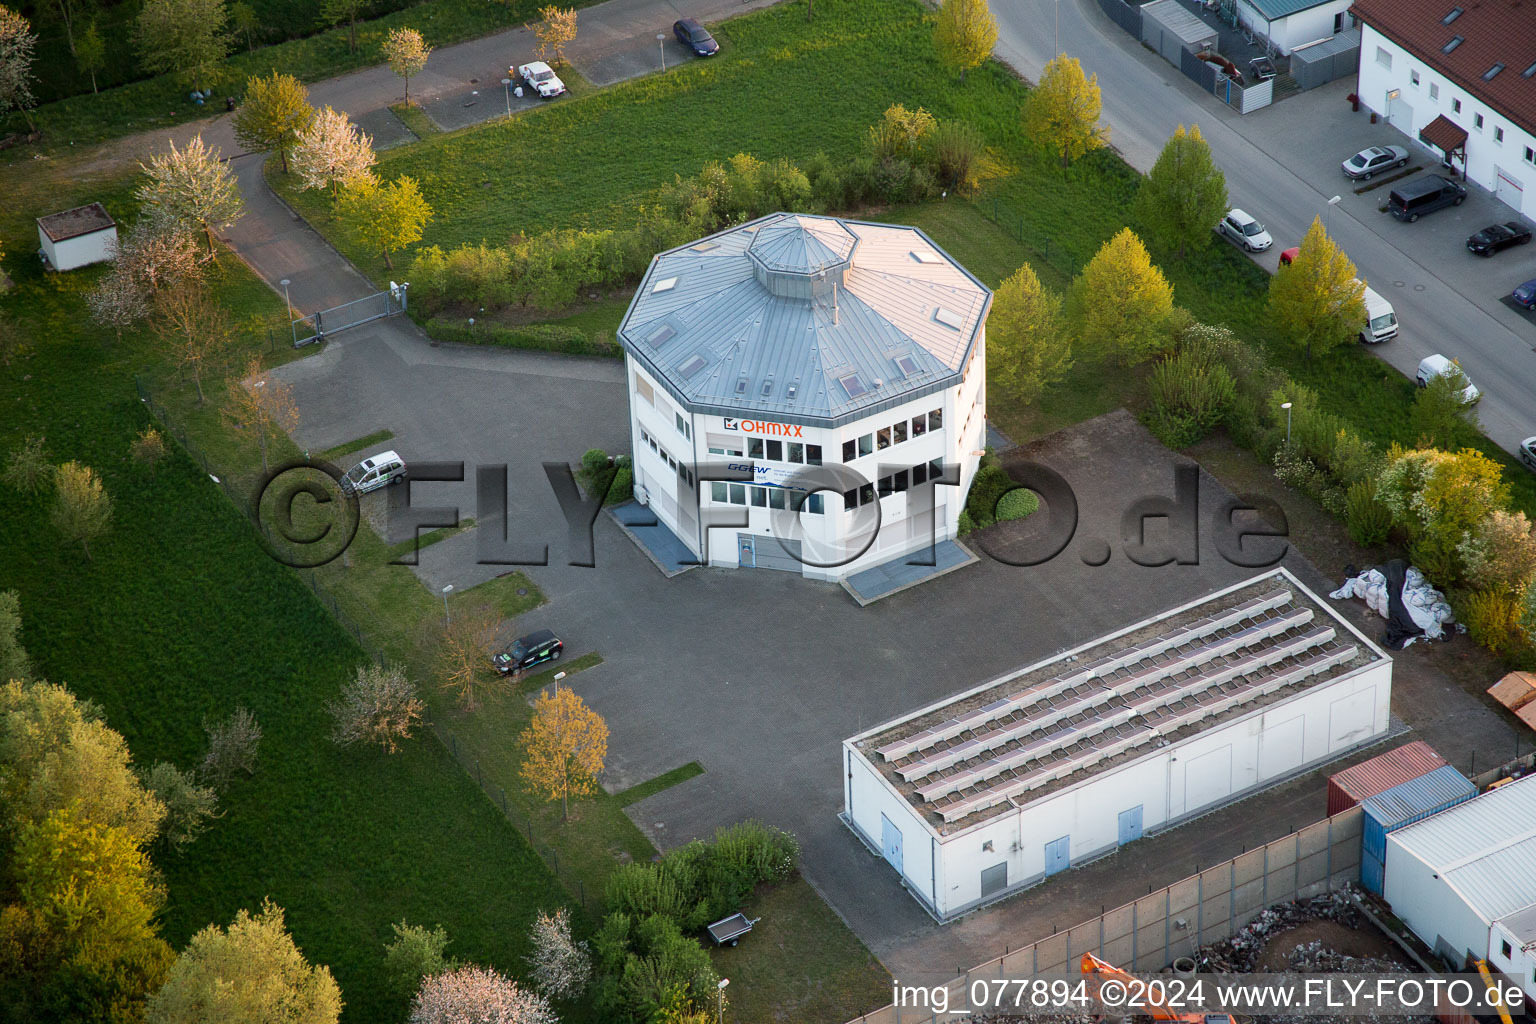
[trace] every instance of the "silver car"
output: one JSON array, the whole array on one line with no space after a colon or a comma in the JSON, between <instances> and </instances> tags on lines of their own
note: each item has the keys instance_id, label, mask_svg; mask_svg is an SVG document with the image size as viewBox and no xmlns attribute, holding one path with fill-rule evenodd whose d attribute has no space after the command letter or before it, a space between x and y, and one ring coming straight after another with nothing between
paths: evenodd
<instances>
[{"instance_id":1,"label":"silver car","mask_svg":"<svg viewBox=\"0 0 1536 1024\"><path fill-rule=\"evenodd\" d=\"M1409 155L1405 148L1394 146L1378 147L1368 148L1359 152L1342 163L1343 172L1347 177L1357 180L1368 180L1376 174L1387 170L1406 166Z\"/></svg>"}]
</instances>

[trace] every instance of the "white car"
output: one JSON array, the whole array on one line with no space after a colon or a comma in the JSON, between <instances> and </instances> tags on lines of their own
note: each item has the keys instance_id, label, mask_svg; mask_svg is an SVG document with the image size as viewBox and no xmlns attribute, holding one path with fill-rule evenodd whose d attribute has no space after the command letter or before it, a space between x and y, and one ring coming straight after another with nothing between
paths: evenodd
<instances>
[{"instance_id":1,"label":"white car","mask_svg":"<svg viewBox=\"0 0 1536 1024\"><path fill-rule=\"evenodd\" d=\"M407 469L401 457L394 451L390 450L365 459L349 471L340 483L344 491L353 491L360 495L387 485L400 483L407 477Z\"/></svg>"},{"instance_id":2,"label":"white car","mask_svg":"<svg viewBox=\"0 0 1536 1024\"><path fill-rule=\"evenodd\" d=\"M1440 354L1434 354L1422 360L1417 370L1416 381L1419 387L1427 387L1432 379L1452 371L1461 372L1466 385L1462 393L1463 403L1470 406L1480 401L1481 393L1460 368L1459 364Z\"/></svg>"},{"instance_id":3,"label":"white car","mask_svg":"<svg viewBox=\"0 0 1536 1024\"><path fill-rule=\"evenodd\" d=\"M1269 249L1274 241L1263 225L1240 208L1232 208L1215 229L1250 252L1260 252Z\"/></svg>"},{"instance_id":4,"label":"white car","mask_svg":"<svg viewBox=\"0 0 1536 1024\"><path fill-rule=\"evenodd\" d=\"M535 61L518 67L516 77L525 87L533 89L542 99L550 99L566 92L566 88L561 80L552 70L548 64L542 61Z\"/></svg>"}]
</instances>

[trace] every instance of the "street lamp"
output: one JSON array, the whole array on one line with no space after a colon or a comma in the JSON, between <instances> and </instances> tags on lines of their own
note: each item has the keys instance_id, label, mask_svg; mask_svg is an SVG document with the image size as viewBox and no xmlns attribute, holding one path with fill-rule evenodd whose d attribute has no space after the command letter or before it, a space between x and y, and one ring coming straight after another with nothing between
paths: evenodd
<instances>
[{"instance_id":1,"label":"street lamp","mask_svg":"<svg viewBox=\"0 0 1536 1024\"><path fill-rule=\"evenodd\" d=\"M1055 29L1054 27L1055 40L1053 54L1053 59L1060 54L1059 37L1059 4L1060 0L1055 0L1054 6L1055 18Z\"/></svg>"},{"instance_id":2,"label":"street lamp","mask_svg":"<svg viewBox=\"0 0 1536 1024\"><path fill-rule=\"evenodd\" d=\"M1328 208L1325 211L1325 233L1328 232L1330 219L1331 209L1340 203L1342 198L1340 195L1336 195L1329 199L1327 204Z\"/></svg>"},{"instance_id":3,"label":"street lamp","mask_svg":"<svg viewBox=\"0 0 1536 1024\"><path fill-rule=\"evenodd\" d=\"M285 278L279 281L284 290L285 302L285 315L289 316L293 345L297 348L296 327L292 314L292 306L289 297L289 290L290 280Z\"/></svg>"},{"instance_id":4,"label":"street lamp","mask_svg":"<svg viewBox=\"0 0 1536 1024\"><path fill-rule=\"evenodd\" d=\"M664 51L665 33L658 32L656 38L658 42L661 64L661 70L665 72L665 49Z\"/></svg>"},{"instance_id":5,"label":"street lamp","mask_svg":"<svg viewBox=\"0 0 1536 1024\"><path fill-rule=\"evenodd\" d=\"M451 619L449 611L448 599L448 595L454 588L453 584L448 584L443 587L441 592L443 596L445 612L445 625L451 624Z\"/></svg>"},{"instance_id":6,"label":"street lamp","mask_svg":"<svg viewBox=\"0 0 1536 1024\"><path fill-rule=\"evenodd\" d=\"M501 80L505 88L507 105L507 115L509 119L512 113L510 104L512 79L505 78Z\"/></svg>"},{"instance_id":7,"label":"street lamp","mask_svg":"<svg viewBox=\"0 0 1536 1024\"><path fill-rule=\"evenodd\" d=\"M1291 411L1293 402L1284 402L1281 406L1287 413L1287 444L1289 445L1291 441L1291 419L1292 415Z\"/></svg>"},{"instance_id":8,"label":"street lamp","mask_svg":"<svg viewBox=\"0 0 1536 1024\"><path fill-rule=\"evenodd\" d=\"M723 994L725 989L729 983L729 979L722 978L717 984L717 994L718 998L717 1007L717 1024L723 1024Z\"/></svg>"}]
</instances>

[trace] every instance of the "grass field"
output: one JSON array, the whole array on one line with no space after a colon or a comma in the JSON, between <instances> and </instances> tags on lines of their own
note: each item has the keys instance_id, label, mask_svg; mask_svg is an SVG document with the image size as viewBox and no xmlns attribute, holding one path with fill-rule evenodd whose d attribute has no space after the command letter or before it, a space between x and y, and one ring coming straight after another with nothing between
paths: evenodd
<instances>
[{"instance_id":1,"label":"grass field","mask_svg":"<svg viewBox=\"0 0 1536 1024\"><path fill-rule=\"evenodd\" d=\"M400 1020L405 1008L384 993L381 950L395 920L443 924L453 938L452 953L519 973L527 924L535 910L565 899L542 862L430 737L418 738L395 757L333 745L323 705L365 656L294 574L266 557L249 524L194 462L177 450L153 470L128 459L128 444L150 419L134 390L134 374L158 375L164 359L149 336L135 333L117 344L87 326L81 297L99 271L44 276L28 261L7 261L18 287L0 297L8 331L25 346L0 378L0 452L27 435L43 435L54 460L79 459L100 471L116 508L112 531L92 547L93 560L59 542L47 518L46 500L0 487L0 587L20 590L29 648L43 675L99 702L142 764L165 758L190 768L204 751L201 721L245 704L265 731L256 775L236 781L223 801L224 816L183 854L158 859L170 892L163 933L178 948L198 929L270 896L287 909L289 926L308 958L331 966L345 994L348 1021ZM0 215L0 233L19 238L35 206L98 197L129 209L124 182L48 182L0 176L11 202ZM281 312L281 301L227 254L215 284L244 326L247 346L264 345L263 320ZM190 386L162 379L164 400L185 410L192 424L216 423L211 407L193 413ZM217 433L199 434L211 452L239 467L257 458L248 442L215 444Z\"/></svg>"}]
</instances>

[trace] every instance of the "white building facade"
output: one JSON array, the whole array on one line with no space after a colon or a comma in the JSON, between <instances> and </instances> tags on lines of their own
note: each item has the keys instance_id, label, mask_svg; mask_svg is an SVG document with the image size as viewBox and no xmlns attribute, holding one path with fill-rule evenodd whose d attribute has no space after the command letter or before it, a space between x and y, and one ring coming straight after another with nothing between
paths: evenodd
<instances>
[{"instance_id":1,"label":"white building facade","mask_svg":"<svg viewBox=\"0 0 1536 1024\"><path fill-rule=\"evenodd\" d=\"M953 537L985 437L985 320L991 293L915 229L779 213L657 256L642 283L620 330L629 382L636 495L704 564L784 570L833 581Z\"/></svg>"},{"instance_id":2,"label":"white building facade","mask_svg":"<svg viewBox=\"0 0 1536 1024\"><path fill-rule=\"evenodd\" d=\"M1446 151L1419 137L1428 127L1433 137L1450 143L1453 166L1472 182L1492 192L1515 211L1536 219L1536 33L1530 8L1500 4L1466 4L1466 11L1453 0L1428 5L1425 0L1361 0L1354 7L1363 24L1357 87L1361 103L1408 136L1424 155L1440 159ZM1445 22L1452 10L1463 12Z\"/></svg>"},{"instance_id":3,"label":"white building facade","mask_svg":"<svg viewBox=\"0 0 1536 1024\"><path fill-rule=\"evenodd\" d=\"M1235 8L1239 22L1255 33L1267 37L1277 52L1286 56L1295 48L1322 40L1353 27L1348 11L1354 0L1236 0Z\"/></svg>"},{"instance_id":4,"label":"white building facade","mask_svg":"<svg viewBox=\"0 0 1536 1024\"><path fill-rule=\"evenodd\" d=\"M844 822L899 875L904 887L942 923L1049 876L1325 762L1382 736L1388 728L1392 664L1387 655L1330 610L1284 569L1231 588L845 741L843 745ZM1140 658L1166 640L1182 648L1178 659L1150 669ZM1198 668L1198 673L1169 688L1169 674ZM1240 633L1253 642L1233 650L1231 638Z\"/></svg>"},{"instance_id":5,"label":"white building facade","mask_svg":"<svg viewBox=\"0 0 1536 1024\"><path fill-rule=\"evenodd\" d=\"M1459 969L1465 960L1482 960L1521 986L1528 1000L1536 1000L1536 776L1528 776L1387 835L1388 859L1383 894L1397 916L1427 945Z\"/></svg>"},{"instance_id":6,"label":"white building facade","mask_svg":"<svg viewBox=\"0 0 1536 1024\"><path fill-rule=\"evenodd\" d=\"M40 253L53 270L66 271L112 259L116 249L117 234L115 222L99 202L86 205L37 219Z\"/></svg>"}]
</instances>

